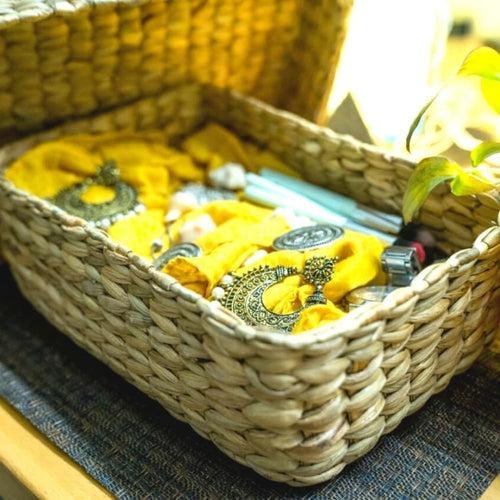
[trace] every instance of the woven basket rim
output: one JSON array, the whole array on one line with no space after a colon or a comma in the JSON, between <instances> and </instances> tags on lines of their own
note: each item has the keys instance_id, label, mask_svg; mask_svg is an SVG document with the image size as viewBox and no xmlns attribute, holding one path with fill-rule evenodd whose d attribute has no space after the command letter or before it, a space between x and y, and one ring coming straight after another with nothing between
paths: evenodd
<instances>
[{"instance_id":1,"label":"woven basket rim","mask_svg":"<svg viewBox=\"0 0 500 500\"><path fill-rule=\"evenodd\" d=\"M351 334L364 326L373 325L385 319L389 311L420 295L428 286L425 278L432 273L438 276L445 274L459 265L460 255L466 252L472 253L467 261L474 260L486 251L486 245L482 244L483 238L492 233L498 233L497 237L500 238L500 212L497 226L492 226L481 233L476 239L472 247L455 252L446 261L428 266L417 275L409 286L400 288L390 293L381 303L367 304L347 313L344 317L324 326L294 335L288 335L278 332L262 330L246 324L216 303L212 302L195 292L185 287L168 274L157 270L144 258L116 242L106 233L95 228L82 219L71 216L59 208L47 201L17 188L9 181L3 178L3 167L0 184L15 195L24 199L37 208L45 209L49 208L56 217L60 219L63 226L80 227L91 237L105 244L108 249L127 258L141 271L146 273L165 291L174 291L195 304L206 319L212 319L221 334L243 340L255 340L270 345L300 350L307 346L329 342L339 337Z\"/></svg>"},{"instance_id":2,"label":"woven basket rim","mask_svg":"<svg viewBox=\"0 0 500 500\"><path fill-rule=\"evenodd\" d=\"M248 325L218 304L210 301L197 293L185 287L168 274L158 271L144 258L111 239L108 234L93 227L83 220L68 214L58 207L45 200L17 188L3 176L7 165L0 165L0 186L15 195L28 201L31 205L44 211L49 210L54 217L58 218L63 226L80 227L91 237L105 244L108 249L128 259L141 271L149 274L153 281L165 291L173 291L183 298L196 305L205 319L213 321L213 326L222 334L242 340L256 340L263 343L298 350L310 345L326 343L342 336L353 334L362 327L372 326L376 328L377 324L385 320L391 310L420 295L430 286L428 281L434 282L449 271L478 258L488 250L488 246L482 240L491 236L500 239L500 211L497 218L497 224L491 226L478 235L472 246L455 252L445 261L427 266L414 278L409 286L396 289L387 296L381 303L367 304L347 313L344 317L329 324L294 335L290 335L261 329ZM313 129L321 136L340 139L367 151L382 153L389 159L397 159L406 163L413 167L414 163L406 158L391 154L376 146L365 144L347 135L336 134L333 130L314 124L288 111L278 110L254 98L248 97L231 90L225 90L241 99L255 103L259 106L269 108L278 113L285 115L299 125L304 125ZM2 146L0 150L21 149L34 137L45 136L62 126L56 126L20 139ZM65 122L70 123L86 122L89 117ZM207 85L189 84L181 87L207 87ZM95 115L100 116L114 112L109 111Z\"/></svg>"},{"instance_id":3,"label":"woven basket rim","mask_svg":"<svg viewBox=\"0 0 500 500\"><path fill-rule=\"evenodd\" d=\"M17 1L11 2L9 6L0 10L0 29L7 28L21 22L27 22L38 21L54 15L64 16L71 15L89 8L100 6L136 5L145 4L148 0L72 0L58 2L54 0L31 0L30 3ZM163 0L170 3L173 0Z\"/></svg>"}]
</instances>

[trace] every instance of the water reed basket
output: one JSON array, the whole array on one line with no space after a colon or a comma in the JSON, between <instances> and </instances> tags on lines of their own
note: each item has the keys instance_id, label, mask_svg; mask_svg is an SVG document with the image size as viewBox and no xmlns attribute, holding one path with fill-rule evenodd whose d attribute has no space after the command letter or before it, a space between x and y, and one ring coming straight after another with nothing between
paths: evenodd
<instances>
[{"instance_id":1,"label":"water reed basket","mask_svg":"<svg viewBox=\"0 0 500 500\"><path fill-rule=\"evenodd\" d=\"M232 458L271 479L299 486L318 483L336 476L348 464L369 451L383 435L394 429L402 419L420 408L434 394L444 389L453 375L469 367L498 328L500 229L497 222L499 206L498 193L456 198L443 189L432 196L421 211L421 219L433 229L442 246L454 253L447 261L425 268L409 286L392 292L381 304L362 307L327 327L294 336L259 331L244 324L163 273L157 272L144 260L111 241L106 234L1 180L0 185L0 236L5 256L23 293L48 320L86 350L166 408L175 417L186 422ZM207 86L187 85L90 118L83 118L5 146L0 151L1 168L38 143L72 133L161 128L171 142L213 119L238 134L267 147L312 182L352 196L357 200L388 211L400 210L402 194L413 164L247 97Z\"/></svg>"},{"instance_id":2,"label":"water reed basket","mask_svg":"<svg viewBox=\"0 0 500 500\"><path fill-rule=\"evenodd\" d=\"M321 120L343 42L352 0L2 0L0 7L0 142L29 130L39 129L67 118L87 115L97 110L107 109L188 82L210 83L218 87L229 87L314 120Z\"/></svg>"}]
</instances>

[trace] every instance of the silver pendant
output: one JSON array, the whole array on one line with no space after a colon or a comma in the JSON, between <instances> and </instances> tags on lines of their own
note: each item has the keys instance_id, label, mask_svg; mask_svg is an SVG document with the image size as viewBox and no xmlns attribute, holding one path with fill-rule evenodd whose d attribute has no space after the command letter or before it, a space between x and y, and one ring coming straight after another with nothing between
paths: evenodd
<instances>
[{"instance_id":1,"label":"silver pendant","mask_svg":"<svg viewBox=\"0 0 500 500\"><path fill-rule=\"evenodd\" d=\"M138 195L135 188L119 180L119 170L114 161L109 161L99 168L96 176L62 190L51 200L54 204L63 209L70 214L85 219L91 224L101 228L106 229L115 222L127 216L134 215L146 209L138 200ZM93 185L100 185L114 188L115 196L111 201L96 204L83 202L82 195Z\"/></svg>"},{"instance_id":2,"label":"silver pendant","mask_svg":"<svg viewBox=\"0 0 500 500\"><path fill-rule=\"evenodd\" d=\"M164 252L158 257L154 260L152 264L155 269L159 270L163 269L168 262L174 258L179 256L186 257L197 257L201 255L202 251L200 247L193 243L184 243L173 246Z\"/></svg>"},{"instance_id":3,"label":"silver pendant","mask_svg":"<svg viewBox=\"0 0 500 500\"><path fill-rule=\"evenodd\" d=\"M284 234L275 239L272 246L276 250L285 250L304 251L319 248L328 245L341 236L344 232L342 228L333 225L325 224L316 225L298 228Z\"/></svg>"}]
</instances>

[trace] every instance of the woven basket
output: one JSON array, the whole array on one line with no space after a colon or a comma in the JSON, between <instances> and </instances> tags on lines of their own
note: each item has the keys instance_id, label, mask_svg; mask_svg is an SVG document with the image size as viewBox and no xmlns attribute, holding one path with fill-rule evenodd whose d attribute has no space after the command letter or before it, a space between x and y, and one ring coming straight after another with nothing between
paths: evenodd
<instances>
[{"instance_id":1,"label":"woven basket","mask_svg":"<svg viewBox=\"0 0 500 500\"><path fill-rule=\"evenodd\" d=\"M495 223L500 205L493 195L455 198L445 191L433 195L421 212L445 248L465 247L445 261L422 270L409 287L398 289L377 305L363 307L326 327L294 336L258 331L148 265L146 261L110 240L107 235L42 200L15 189L10 183L0 180L0 233L5 256L23 293L46 318L77 343L212 442L232 458L271 479L299 486L322 482L338 474L346 465L369 451L384 433L392 431L404 417L416 411L434 394L444 389L453 375L469 367L498 328L498 254L500 250L500 228ZM210 87L189 85L95 117L74 122L3 147L0 157L1 168L38 143L72 133L161 128L172 141L213 119L245 137L266 146L311 181L351 195L354 199L393 211L400 208L403 189L414 165L410 163L249 98Z\"/></svg>"},{"instance_id":2,"label":"woven basket","mask_svg":"<svg viewBox=\"0 0 500 500\"><path fill-rule=\"evenodd\" d=\"M211 83L216 86L232 88L314 120L321 120L344 38L352 0L40 0L2 0L0 8L0 134L3 142L29 130L39 129L67 118L87 115L93 111L106 109L189 82Z\"/></svg>"}]
</instances>

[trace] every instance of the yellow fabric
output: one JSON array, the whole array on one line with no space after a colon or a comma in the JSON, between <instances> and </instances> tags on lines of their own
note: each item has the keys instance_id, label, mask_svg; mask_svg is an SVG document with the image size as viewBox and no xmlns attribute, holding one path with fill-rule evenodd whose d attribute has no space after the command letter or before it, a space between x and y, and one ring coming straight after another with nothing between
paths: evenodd
<instances>
[{"instance_id":1,"label":"yellow fabric","mask_svg":"<svg viewBox=\"0 0 500 500\"><path fill-rule=\"evenodd\" d=\"M290 229L285 219L281 217L275 217L269 218L269 211L251 205L243 202L225 201L212 203L199 210L195 211L198 217L203 213L214 214L213 218L217 225L216 229L197 239L195 243L203 250L203 256L191 258L178 257L167 263L164 271L171 275L184 285L206 297L210 296L213 289L224 275L239 268L246 259L262 248L269 248L276 237L286 232ZM191 214L184 218L191 218Z\"/></svg>"},{"instance_id":2,"label":"yellow fabric","mask_svg":"<svg viewBox=\"0 0 500 500\"><path fill-rule=\"evenodd\" d=\"M57 141L42 144L30 150L13 163L5 172L5 178L10 181L17 187L41 198L47 198L55 196L60 190L82 181L86 177L94 174L99 163L99 157L83 148L64 141Z\"/></svg>"},{"instance_id":3,"label":"yellow fabric","mask_svg":"<svg viewBox=\"0 0 500 500\"><path fill-rule=\"evenodd\" d=\"M212 202L185 214L169 227L168 237L165 233L164 215L168 207L170 194L186 181L204 181L205 170L196 166L195 161L210 169L228 162L242 163L248 170L255 171L264 166L289 174L294 173L273 155L254 146L241 141L229 131L215 124L210 124L184 141L182 146L189 155L165 146L161 132L151 132L138 134L122 133L71 136L35 147L12 164L4 175L18 187L43 198L51 198L61 190L92 176L105 161L114 160L119 167L121 180L137 188L140 201L145 205L147 211L115 223L108 231L112 239L123 244L139 255L150 257L151 242L163 236L164 248L179 242L179 234L184 223L206 214L215 222L216 229L200 237L196 242L203 251L202 256L193 258L178 257L167 264L164 270L186 286L206 297L210 297L213 289L228 272L243 273L258 265L293 266L302 271L306 259L315 255L324 255L339 258L332 278L323 289L328 303L307 308L302 312L293 332L297 333L320 326L341 317L345 313L337 305L348 292L360 286L384 283L385 277L380 265L380 258L384 245L375 238L350 231L327 247L303 253L291 251L271 252L250 266L243 267L246 260L260 249L271 250L273 240L290 229L285 218L272 216L272 211L249 203L232 200ZM263 300L269 309L279 314L285 314L301 308L314 290L312 285L305 283L301 274L287 278L266 291ZM86 203L101 203L113 199L114 189L103 186L91 186L82 197Z\"/></svg>"},{"instance_id":4,"label":"yellow fabric","mask_svg":"<svg viewBox=\"0 0 500 500\"><path fill-rule=\"evenodd\" d=\"M164 222L164 211L156 209L152 209L141 213L133 217L129 217L116 222L108 230L109 236L115 241L120 243L129 248L139 255L150 258L152 239L158 239L162 241L164 250L169 247L169 239L165 233Z\"/></svg>"},{"instance_id":5,"label":"yellow fabric","mask_svg":"<svg viewBox=\"0 0 500 500\"><path fill-rule=\"evenodd\" d=\"M217 227L232 219L236 219L246 222L258 222L271 215L272 211L268 209L259 207L250 203L233 200L222 200L206 204L199 208L190 211L182 216L169 227L169 234L172 242L177 243L179 240L179 234L180 230L185 223L196 219L205 214L209 215ZM196 243L204 250L204 238ZM211 236L207 235L209 241Z\"/></svg>"},{"instance_id":6,"label":"yellow fabric","mask_svg":"<svg viewBox=\"0 0 500 500\"><path fill-rule=\"evenodd\" d=\"M206 165L209 171L217 168L229 162L242 164L248 171L254 172L258 172L262 167L266 167L294 177L300 177L295 171L286 165L273 154L266 150L262 150L253 144L240 141L237 137L228 130L214 123L211 123L196 133L187 138L182 144L182 148L190 154L192 158L198 162Z\"/></svg>"},{"instance_id":7,"label":"yellow fabric","mask_svg":"<svg viewBox=\"0 0 500 500\"><path fill-rule=\"evenodd\" d=\"M155 239L161 238L165 232L163 217L168 207L170 193L179 187L183 181L201 181L204 177L204 170L196 166L188 155L164 146L161 132L148 132L146 133L111 133L96 135L77 135L40 145L27 152L10 166L5 175L17 187L44 198L54 197L58 192L95 174L99 166L108 160L114 160L120 169L120 179L136 188L141 202L146 206L146 211L136 216L126 218L114 224L109 230L110 236L140 255L149 258L151 242ZM82 195L82 200L87 203L102 203L113 198L114 189L102 186L92 186Z\"/></svg>"},{"instance_id":8,"label":"yellow fabric","mask_svg":"<svg viewBox=\"0 0 500 500\"><path fill-rule=\"evenodd\" d=\"M243 202L224 201L214 202L188 214L174 224L171 235L174 240L183 221L205 214L211 215L218 228L195 241L203 249L203 255L195 258L178 257L167 264L164 270L184 285L206 297L210 297L213 289L226 273L232 272L241 275L260 265L293 267L302 270L307 259L319 255L339 258L332 277L323 289L327 303L306 308L301 314L292 332L297 333L326 324L341 317L345 314L337 305L349 291L364 285L385 283L385 275L381 270L380 257L385 245L377 238L347 230L343 236L327 247L306 252L288 251L271 252L250 266L241 267L245 260L260 249L270 250L274 239L290 229L283 217L270 217L270 211L258 208ZM314 286L304 282L302 275L293 275L267 289L262 298L267 308L278 314L287 314L304 306L308 297L314 292Z\"/></svg>"},{"instance_id":9,"label":"yellow fabric","mask_svg":"<svg viewBox=\"0 0 500 500\"><path fill-rule=\"evenodd\" d=\"M381 269L380 260L381 254L385 246L381 241L374 237L351 231L346 231L343 237L336 240L327 247L306 252L288 251L281 251L270 253L253 265L239 269L235 274L241 275L256 267L263 265L293 267L302 270L307 259L316 255L321 255L338 258L332 278L325 286L323 290L324 294L327 299L327 304L306 308L301 314L299 320L294 327L293 333L299 333L305 330L317 327L342 316L344 312L335 305L350 291L361 286L372 284L384 284L385 276ZM289 276L264 292L263 300L267 308L278 314L287 314L304 306L307 299L314 291L314 286L304 282L302 275Z\"/></svg>"},{"instance_id":10,"label":"yellow fabric","mask_svg":"<svg viewBox=\"0 0 500 500\"><path fill-rule=\"evenodd\" d=\"M326 304L320 304L309 307L301 313L299 319L295 324L292 331L293 334L302 333L302 332L323 326L344 316L345 312L330 302Z\"/></svg>"},{"instance_id":11,"label":"yellow fabric","mask_svg":"<svg viewBox=\"0 0 500 500\"><path fill-rule=\"evenodd\" d=\"M206 165L211 169L217 168L227 162L240 163L248 170L255 171L256 167L252 162L242 143L237 138L237 137L226 129L216 124L211 123L198 132L187 138L182 144L182 148L190 154L192 158L198 162Z\"/></svg>"}]
</instances>

